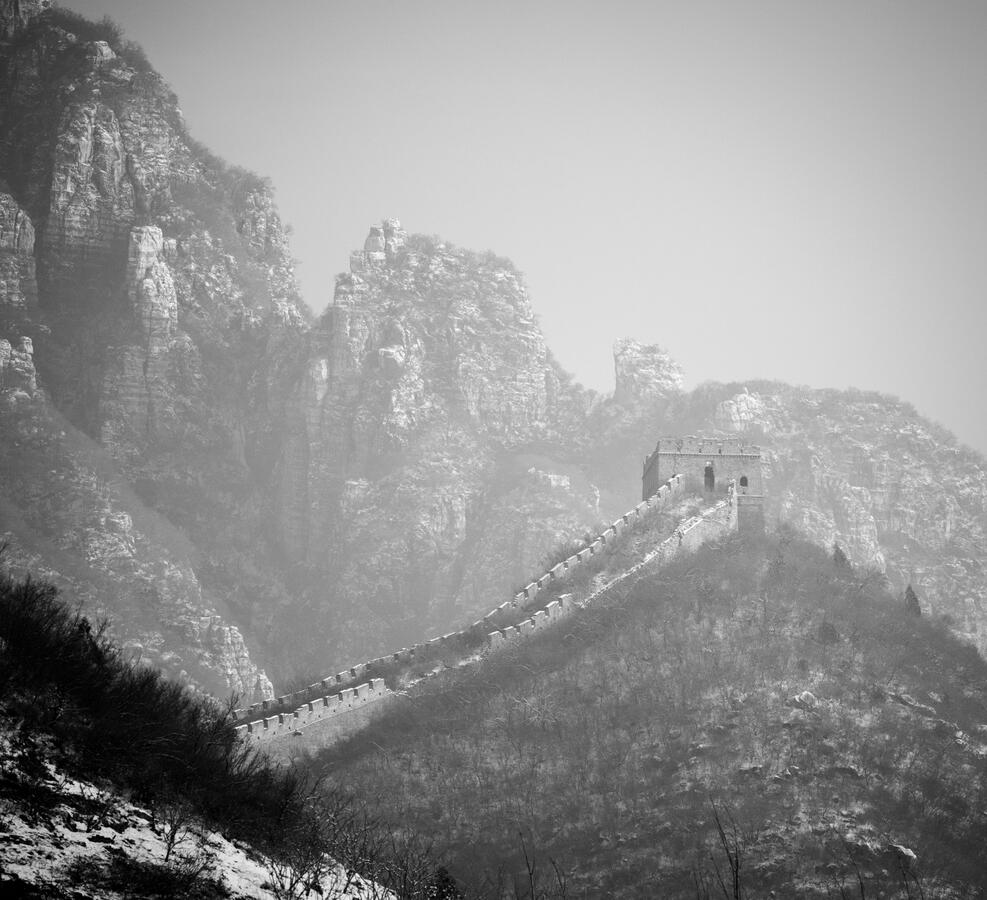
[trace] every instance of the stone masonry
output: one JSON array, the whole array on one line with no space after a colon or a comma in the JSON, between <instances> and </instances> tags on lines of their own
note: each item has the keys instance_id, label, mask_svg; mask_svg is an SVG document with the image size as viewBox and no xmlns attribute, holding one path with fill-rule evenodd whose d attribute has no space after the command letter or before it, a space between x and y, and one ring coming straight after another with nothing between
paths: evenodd
<instances>
[{"instance_id":1,"label":"stone masonry","mask_svg":"<svg viewBox=\"0 0 987 900\"><path fill-rule=\"evenodd\" d=\"M681 474L686 480L686 488L712 495L723 493L730 482L735 484L740 525L742 531L763 530L763 491L760 447L735 438L710 438L690 436L675 438L660 438L653 453L645 459L642 478L642 497L646 501L672 473Z\"/></svg>"}]
</instances>

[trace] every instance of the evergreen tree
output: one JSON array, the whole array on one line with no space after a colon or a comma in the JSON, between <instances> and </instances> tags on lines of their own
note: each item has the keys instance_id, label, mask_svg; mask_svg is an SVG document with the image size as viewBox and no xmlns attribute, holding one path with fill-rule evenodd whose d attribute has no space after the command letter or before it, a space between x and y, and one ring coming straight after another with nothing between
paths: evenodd
<instances>
[{"instance_id":1,"label":"evergreen tree","mask_svg":"<svg viewBox=\"0 0 987 900\"><path fill-rule=\"evenodd\" d=\"M462 900L463 894L457 885L455 880L444 866L440 866L436 871L431 885L426 890L426 897L430 900Z\"/></svg>"},{"instance_id":2,"label":"evergreen tree","mask_svg":"<svg viewBox=\"0 0 987 900\"><path fill-rule=\"evenodd\" d=\"M904 595L904 602L907 612L919 618L922 614L921 607L917 596L910 582L906 588Z\"/></svg>"},{"instance_id":3,"label":"evergreen tree","mask_svg":"<svg viewBox=\"0 0 987 900\"><path fill-rule=\"evenodd\" d=\"M850 570L851 566L849 559L838 543L839 542L834 542L833 547L833 561L837 568Z\"/></svg>"}]
</instances>

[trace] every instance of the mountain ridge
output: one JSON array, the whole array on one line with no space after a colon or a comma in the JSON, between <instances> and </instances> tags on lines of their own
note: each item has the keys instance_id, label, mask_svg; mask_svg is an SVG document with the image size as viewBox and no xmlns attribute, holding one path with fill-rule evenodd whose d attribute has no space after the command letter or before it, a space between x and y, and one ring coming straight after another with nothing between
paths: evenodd
<instances>
[{"instance_id":1,"label":"mountain ridge","mask_svg":"<svg viewBox=\"0 0 987 900\"><path fill-rule=\"evenodd\" d=\"M973 808L984 791L984 658L950 634L946 620L918 614L887 591L879 572L861 570L785 528L768 536L729 536L658 569L553 630L489 657L479 678L448 679L444 695L410 697L362 733L319 754L312 763L324 777L365 797L383 797L378 809L396 828L426 829L450 850L450 871L467 891L489 897L535 872L538 896L642 897L797 896L974 897L985 888L979 857L983 825Z\"/></svg>"}]
</instances>

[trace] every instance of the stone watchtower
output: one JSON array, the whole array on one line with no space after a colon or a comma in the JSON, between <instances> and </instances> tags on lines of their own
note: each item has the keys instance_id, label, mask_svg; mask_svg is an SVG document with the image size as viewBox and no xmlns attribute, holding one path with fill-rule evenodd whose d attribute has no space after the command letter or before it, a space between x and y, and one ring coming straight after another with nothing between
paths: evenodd
<instances>
[{"instance_id":1,"label":"stone watchtower","mask_svg":"<svg viewBox=\"0 0 987 900\"><path fill-rule=\"evenodd\" d=\"M685 477L687 489L711 495L726 493L728 483L733 480L736 486L739 527L741 531L764 530L761 454L760 448L737 439L702 438L690 436L685 438L661 438L652 454L645 459L642 480L642 499L646 500L657 492L660 486L671 476L679 474Z\"/></svg>"}]
</instances>

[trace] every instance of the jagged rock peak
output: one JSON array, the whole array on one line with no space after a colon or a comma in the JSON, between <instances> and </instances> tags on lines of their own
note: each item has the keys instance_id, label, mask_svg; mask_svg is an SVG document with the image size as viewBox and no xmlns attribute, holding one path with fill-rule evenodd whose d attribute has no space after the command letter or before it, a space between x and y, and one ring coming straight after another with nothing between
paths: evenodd
<instances>
[{"instance_id":1,"label":"jagged rock peak","mask_svg":"<svg viewBox=\"0 0 987 900\"><path fill-rule=\"evenodd\" d=\"M0 39L9 40L19 30L27 26L32 18L52 7L52 0L0 0Z\"/></svg>"},{"instance_id":2,"label":"jagged rock peak","mask_svg":"<svg viewBox=\"0 0 987 900\"><path fill-rule=\"evenodd\" d=\"M615 382L614 398L617 403L625 405L662 398L681 391L683 382L683 373L681 368L664 349L657 345L646 345L629 338L617 340L614 346Z\"/></svg>"},{"instance_id":3,"label":"jagged rock peak","mask_svg":"<svg viewBox=\"0 0 987 900\"><path fill-rule=\"evenodd\" d=\"M356 251L351 255L350 268L352 273L359 274L393 260L398 252L405 248L408 233L402 228L399 220L394 218L384 219L379 225L371 226L362 251Z\"/></svg>"}]
</instances>

